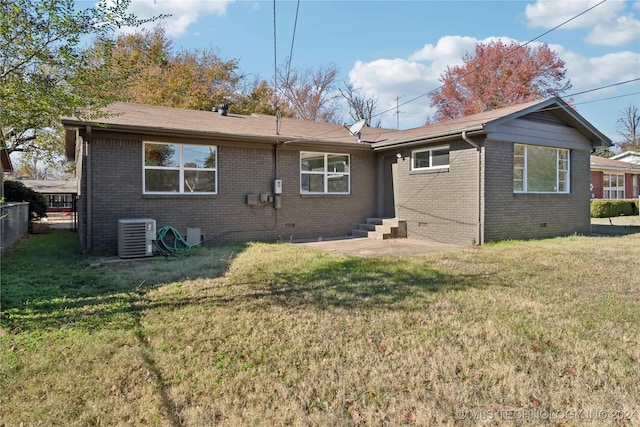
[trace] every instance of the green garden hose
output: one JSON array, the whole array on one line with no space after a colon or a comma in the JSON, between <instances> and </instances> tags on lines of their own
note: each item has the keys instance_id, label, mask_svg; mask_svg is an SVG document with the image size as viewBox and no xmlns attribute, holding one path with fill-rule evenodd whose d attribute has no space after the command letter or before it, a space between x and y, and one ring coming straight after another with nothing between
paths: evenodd
<instances>
[{"instance_id":1,"label":"green garden hose","mask_svg":"<svg viewBox=\"0 0 640 427\"><path fill-rule=\"evenodd\" d=\"M192 247L181 235L178 230L171 226L164 226L157 230L156 237L156 245L161 252L172 254L179 251L183 251L191 249ZM168 236L169 240L166 240Z\"/></svg>"}]
</instances>

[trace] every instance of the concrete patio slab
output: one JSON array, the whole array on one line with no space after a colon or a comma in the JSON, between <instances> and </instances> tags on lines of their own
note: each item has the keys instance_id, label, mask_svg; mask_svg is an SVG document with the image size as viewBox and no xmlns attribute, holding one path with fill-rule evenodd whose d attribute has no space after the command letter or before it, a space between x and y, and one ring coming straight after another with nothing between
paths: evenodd
<instances>
[{"instance_id":1,"label":"concrete patio slab","mask_svg":"<svg viewBox=\"0 0 640 427\"><path fill-rule=\"evenodd\" d=\"M345 238L347 239L317 241L311 242L303 242L298 244L327 251L365 257L404 256L446 251L459 250L468 246L448 244L430 241L426 241L411 239L399 239L377 240L362 238Z\"/></svg>"}]
</instances>

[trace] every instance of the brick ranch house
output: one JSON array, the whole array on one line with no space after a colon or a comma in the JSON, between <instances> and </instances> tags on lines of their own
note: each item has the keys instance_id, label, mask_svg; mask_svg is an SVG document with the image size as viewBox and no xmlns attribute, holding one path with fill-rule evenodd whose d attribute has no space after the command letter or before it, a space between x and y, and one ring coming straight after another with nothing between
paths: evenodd
<instances>
[{"instance_id":1,"label":"brick ranch house","mask_svg":"<svg viewBox=\"0 0 640 427\"><path fill-rule=\"evenodd\" d=\"M126 218L155 218L158 227L170 225L182 232L191 227L200 228L205 241L291 240L346 236L369 217L397 218L406 221L407 237L462 244L479 244L506 239L528 239L590 232L589 155L595 147L612 145L610 140L559 98L550 98L407 130L364 128L356 135L340 125L283 118L277 124L274 117L262 115L245 116L121 103L110 106L108 116L95 123L65 117L67 156L77 162L79 235L83 249L111 253L117 250L117 221Z\"/></svg>"},{"instance_id":2,"label":"brick ranch house","mask_svg":"<svg viewBox=\"0 0 640 427\"><path fill-rule=\"evenodd\" d=\"M636 151L624 151L613 156L612 159L617 160L624 162L636 164L640 164L640 152Z\"/></svg>"},{"instance_id":3,"label":"brick ranch house","mask_svg":"<svg viewBox=\"0 0 640 427\"><path fill-rule=\"evenodd\" d=\"M590 160L591 166L590 180L591 186L591 197L595 199L625 199L638 198L639 194L640 174L640 164L620 161L612 158L605 158L592 155Z\"/></svg>"}]
</instances>

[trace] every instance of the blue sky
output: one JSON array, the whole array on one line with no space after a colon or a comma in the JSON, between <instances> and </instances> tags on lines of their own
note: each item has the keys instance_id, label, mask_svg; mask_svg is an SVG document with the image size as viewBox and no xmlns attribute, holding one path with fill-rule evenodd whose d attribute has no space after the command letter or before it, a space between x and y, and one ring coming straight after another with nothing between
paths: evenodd
<instances>
[{"instance_id":1,"label":"blue sky","mask_svg":"<svg viewBox=\"0 0 640 427\"><path fill-rule=\"evenodd\" d=\"M339 81L350 81L367 95L378 99L378 112L390 111L379 116L384 127L410 128L422 125L426 117L434 112L427 96L408 102L438 87L438 78L447 66L459 65L464 54L473 50L476 43L496 38L523 43L538 37L559 24L598 4L602 0L505 1L341 1L302 0L300 4L293 48L292 67L298 69L317 68L334 62L340 72ZM134 0L130 10L142 17L163 13L173 14L163 22L176 47L189 49L211 47L225 60L238 59L241 72L272 81L274 66L274 2L269 1ZM573 86L568 95L622 82L640 78L640 2L608 0L576 19L536 40L548 44L564 61ZM630 103L640 107L640 80L630 83L571 97L578 112L613 140L618 140L616 121ZM277 64L282 64L291 51L297 1L277 1L275 7ZM399 117L394 114L397 96L401 105Z\"/></svg>"}]
</instances>

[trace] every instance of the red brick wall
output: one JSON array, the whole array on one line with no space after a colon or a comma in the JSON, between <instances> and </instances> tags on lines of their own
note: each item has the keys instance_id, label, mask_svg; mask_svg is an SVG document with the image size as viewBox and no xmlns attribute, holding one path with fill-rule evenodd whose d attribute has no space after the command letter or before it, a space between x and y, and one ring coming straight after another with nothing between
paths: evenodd
<instances>
[{"instance_id":1,"label":"red brick wall","mask_svg":"<svg viewBox=\"0 0 640 427\"><path fill-rule=\"evenodd\" d=\"M601 199L603 196L603 173L600 171L590 171L590 183L592 187L591 192L593 198Z\"/></svg>"}]
</instances>

